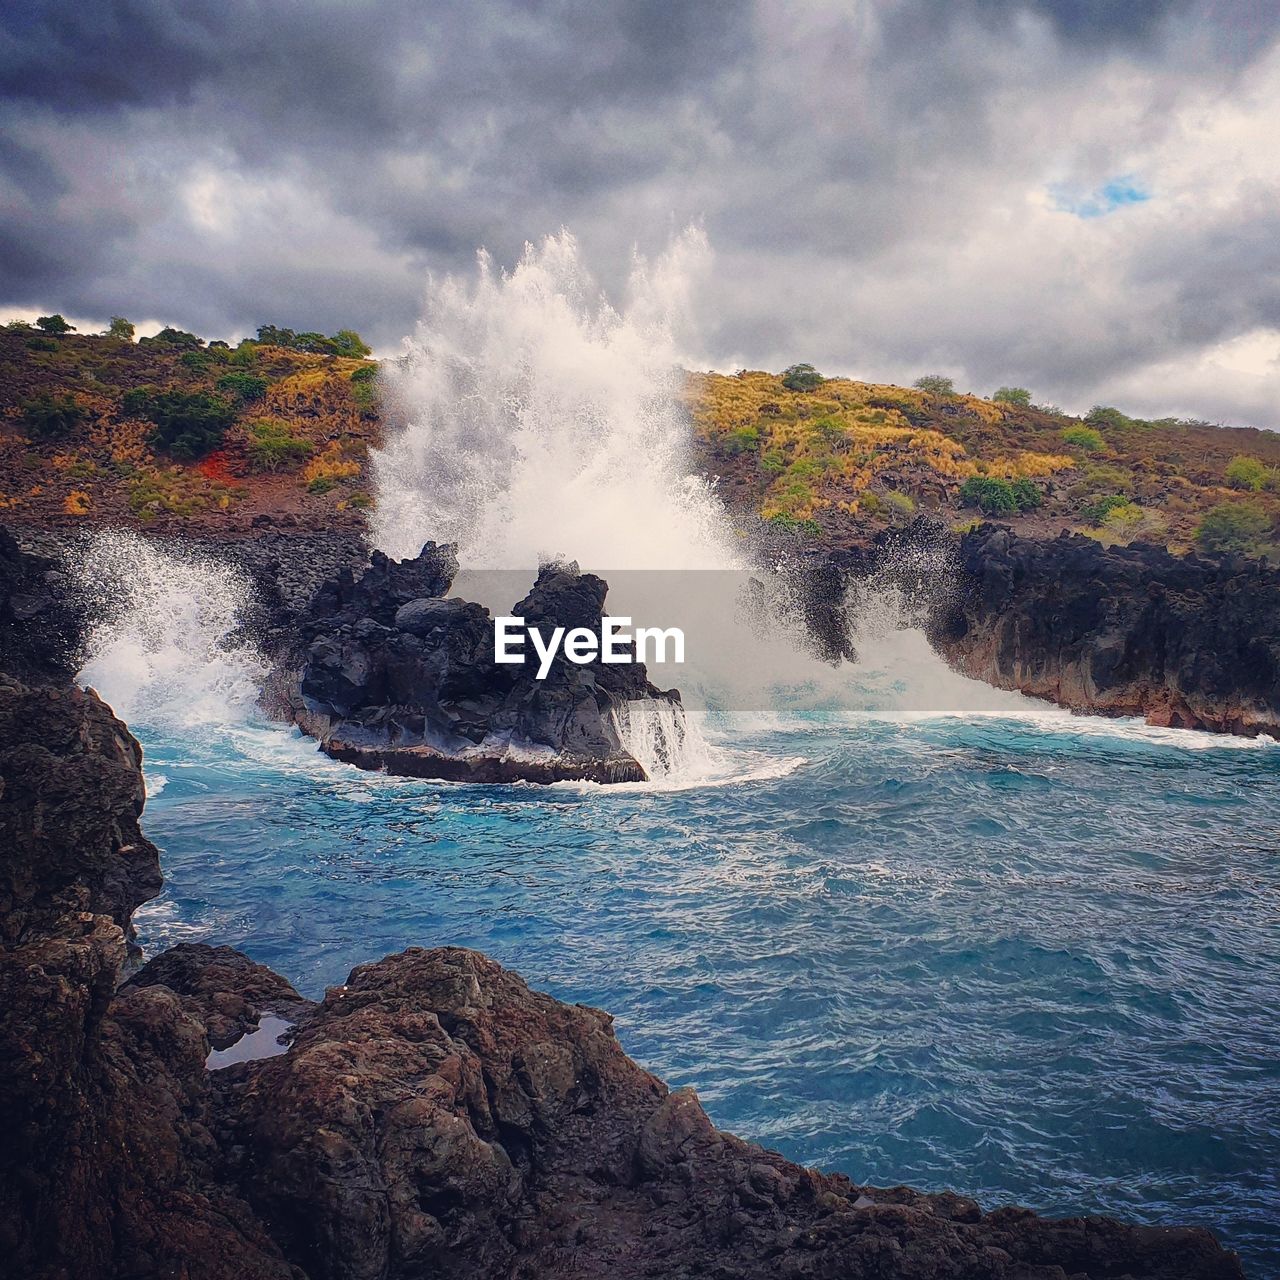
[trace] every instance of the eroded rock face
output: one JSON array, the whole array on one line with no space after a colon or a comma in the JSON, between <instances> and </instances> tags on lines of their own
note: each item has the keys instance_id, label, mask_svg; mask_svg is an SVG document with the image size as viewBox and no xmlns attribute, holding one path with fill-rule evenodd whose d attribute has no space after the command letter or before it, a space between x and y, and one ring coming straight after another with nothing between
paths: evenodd
<instances>
[{"instance_id":1,"label":"eroded rock face","mask_svg":"<svg viewBox=\"0 0 1280 1280\"><path fill-rule=\"evenodd\" d=\"M120 930L130 931L132 910L158 892L161 882L157 849L142 834L138 823L144 801L140 747L126 728L94 694L68 685L29 685L0 674L0 940L16 943L41 932L69 912L107 916Z\"/></svg>"},{"instance_id":2,"label":"eroded rock face","mask_svg":"<svg viewBox=\"0 0 1280 1280\"><path fill-rule=\"evenodd\" d=\"M68 593L68 581L55 560L25 553L8 531L0 527L0 671L29 680L68 679L73 673L83 637L84 621L83 611Z\"/></svg>"},{"instance_id":3,"label":"eroded rock face","mask_svg":"<svg viewBox=\"0 0 1280 1280\"><path fill-rule=\"evenodd\" d=\"M673 1091L625 1057L605 1013L552 1000L477 952L413 949L358 969L302 1021L288 1054L217 1073L228 1142L242 1156L235 1177L287 1256L316 1280L371 1280L382 1277L617 1277L717 1275L739 1277L1009 1277L1237 1277L1238 1265L1202 1230L1128 1228L1099 1218L1049 1222L1019 1209L986 1214L965 1197L857 1187L840 1175L822 1175L714 1128L691 1089Z\"/></svg>"},{"instance_id":4,"label":"eroded rock face","mask_svg":"<svg viewBox=\"0 0 1280 1280\"><path fill-rule=\"evenodd\" d=\"M1280 734L1280 571L1237 557L1170 556L1163 548L1141 545L1107 548L1086 536L1065 534L1051 540L1029 539L989 524L963 537L958 556L969 590L937 620L934 642L958 670L1002 688L1017 689L1079 711L1143 717L1152 724L1246 734Z\"/></svg>"},{"instance_id":5,"label":"eroded rock face","mask_svg":"<svg viewBox=\"0 0 1280 1280\"><path fill-rule=\"evenodd\" d=\"M643 664L572 664L559 659L544 680L535 679L536 663L500 664L494 660L493 620L482 606L445 597L458 566L452 548L428 543L416 559L396 563L376 551L361 578L347 571L321 588L300 624L301 643L272 676L273 700L334 759L405 775L477 782L587 780L606 782L645 780L644 770L623 744L618 715L628 702L656 698L678 704L679 695L652 687ZM599 629L608 585L596 576L579 573L576 564L544 567L531 591L511 612L546 631L557 626Z\"/></svg>"},{"instance_id":6,"label":"eroded rock face","mask_svg":"<svg viewBox=\"0 0 1280 1280\"><path fill-rule=\"evenodd\" d=\"M115 992L130 949L132 910L161 886L156 850L138 830L143 793L138 744L95 695L64 685L31 687L0 676L0 1104L0 1250L5 1274L63 1280L123 1276L173 1275L284 1280L297 1275L231 1185L218 1180L219 1153L210 1135L206 1023L171 990L161 986Z\"/></svg>"}]
</instances>

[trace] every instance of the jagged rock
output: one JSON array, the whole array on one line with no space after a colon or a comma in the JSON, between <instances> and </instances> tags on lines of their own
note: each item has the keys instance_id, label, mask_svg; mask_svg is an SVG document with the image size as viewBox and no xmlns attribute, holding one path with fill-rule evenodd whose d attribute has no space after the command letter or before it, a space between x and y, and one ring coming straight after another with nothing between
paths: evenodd
<instances>
[{"instance_id":1,"label":"jagged rock","mask_svg":"<svg viewBox=\"0 0 1280 1280\"><path fill-rule=\"evenodd\" d=\"M139 968L127 985L133 988L162 986L184 998L184 1006L202 1021L212 1048L225 1048L257 1027L264 1013L280 1014L292 1021L311 1005L284 978L229 947L184 942L169 949Z\"/></svg>"},{"instance_id":2,"label":"jagged rock","mask_svg":"<svg viewBox=\"0 0 1280 1280\"><path fill-rule=\"evenodd\" d=\"M480 782L587 780L606 782L645 780L644 768L624 747L621 723L631 702L659 699L679 705L678 692L662 692L650 684L643 664L555 663L545 679L535 679L536 664L510 665L495 662L493 620L482 606L444 597L458 568L453 548L428 543L417 558L398 563L375 551L363 577L345 571L320 589L299 624L300 645L280 663L269 681L269 705L289 716L334 759L405 775ZM572 565L545 566L530 593L512 609L531 626L599 629L608 584Z\"/></svg>"},{"instance_id":3,"label":"jagged rock","mask_svg":"<svg viewBox=\"0 0 1280 1280\"><path fill-rule=\"evenodd\" d=\"M180 1275L199 1280L242 1275L250 1280L300 1280L241 1197L213 1172L220 1157L210 1135L206 1028L171 990L159 986L114 993L128 955L132 910L161 887L156 851L138 830L143 791L138 744L95 695L64 685L30 688L9 677L0 677L0 1096L0 1251L6 1275L54 1280L103 1280L118 1276Z\"/></svg>"},{"instance_id":4,"label":"jagged rock","mask_svg":"<svg viewBox=\"0 0 1280 1280\"><path fill-rule=\"evenodd\" d=\"M1142 1277L1166 1280L1240 1276L1238 1264L1202 1230L1131 1228L1101 1218L1049 1221L1015 1208L987 1214L965 1197L857 1187L843 1176L820 1174L714 1128L691 1089L671 1091L622 1052L607 1013L554 1001L477 952L415 949L357 969L301 1022L287 1054L219 1072L229 1143L244 1156L236 1172L245 1193L291 1261L318 1280L418 1277L556 1276L629 1280L652 1276L918 1278Z\"/></svg>"},{"instance_id":5,"label":"jagged rock","mask_svg":"<svg viewBox=\"0 0 1280 1280\"><path fill-rule=\"evenodd\" d=\"M1172 556L1162 548L1141 544L1108 548L1085 536L1065 534L1050 540L1027 539L999 526L985 525L963 537L958 558L969 587L952 606L941 611L934 628L935 643L951 663L966 674L1080 711L1145 718L1152 724L1246 734L1280 734L1280 571L1261 562L1234 557Z\"/></svg>"},{"instance_id":6,"label":"jagged rock","mask_svg":"<svg viewBox=\"0 0 1280 1280\"><path fill-rule=\"evenodd\" d=\"M16 943L68 911L105 915L131 935L132 910L159 891L161 881L157 849L140 833L139 818L144 802L140 746L97 696L68 685L29 686L0 674L0 940Z\"/></svg>"},{"instance_id":7,"label":"jagged rock","mask_svg":"<svg viewBox=\"0 0 1280 1280\"><path fill-rule=\"evenodd\" d=\"M33 680L68 679L76 670L76 658L83 640L84 612L69 592L67 580L55 560L25 553L8 531L0 527L0 672Z\"/></svg>"}]
</instances>

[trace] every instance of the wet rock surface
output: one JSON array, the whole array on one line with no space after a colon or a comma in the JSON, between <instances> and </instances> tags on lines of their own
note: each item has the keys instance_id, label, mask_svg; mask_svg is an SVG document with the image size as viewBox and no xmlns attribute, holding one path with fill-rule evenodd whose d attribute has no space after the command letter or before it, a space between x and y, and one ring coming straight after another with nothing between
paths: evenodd
<instances>
[{"instance_id":1,"label":"wet rock surface","mask_svg":"<svg viewBox=\"0 0 1280 1280\"><path fill-rule=\"evenodd\" d=\"M1082 535L1064 534L1052 540L1025 539L1000 526L985 525L963 537L957 554L966 589L934 618L934 640L941 653L962 672L1003 688L1016 689L1082 712L1144 717L1151 724L1244 734L1280 734L1280 571L1259 561L1233 557L1172 556L1162 548L1139 544L1108 548Z\"/></svg>"},{"instance_id":2,"label":"wet rock surface","mask_svg":"<svg viewBox=\"0 0 1280 1280\"><path fill-rule=\"evenodd\" d=\"M367 768L412 776L479 782L586 780L609 782L645 780L644 769L624 745L622 727L629 703L656 699L678 704L680 695L651 686L643 664L572 663L559 658L544 680L536 678L537 660L502 665L495 661L493 620L482 605L444 597L458 568L453 549L428 542L418 557L398 563L375 551L361 576L347 569L321 587L296 625L300 641L281 658L269 685L269 702L317 740L329 756ZM599 631L608 584L569 565L544 566L527 596L512 607L512 614L549 634L555 626Z\"/></svg>"}]
</instances>

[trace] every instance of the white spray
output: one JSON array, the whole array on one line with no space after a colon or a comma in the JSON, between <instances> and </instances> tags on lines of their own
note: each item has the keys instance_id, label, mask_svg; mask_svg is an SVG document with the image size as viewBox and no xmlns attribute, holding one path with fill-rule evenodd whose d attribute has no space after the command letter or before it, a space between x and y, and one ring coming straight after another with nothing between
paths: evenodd
<instances>
[{"instance_id":1,"label":"white spray","mask_svg":"<svg viewBox=\"0 0 1280 1280\"><path fill-rule=\"evenodd\" d=\"M234 632L253 591L248 580L228 563L187 550L169 552L152 540L121 530L99 532L87 540L80 554L69 557L94 623L88 639L89 660L80 674L80 682L96 689L121 718L136 726L185 729L241 722L251 714L265 670L265 660L249 645L233 641Z\"/></svg>"},{"instance_id":2,"label":"white spray","mask_svg":"<svg viewBox=\"0 0 1280 1280\"><path fill-rule=\"evenodd\" d=\"M462 566L471 569L535 569L540 561L566 557L598 570L728 568L736 565L721 507L687 462L688 422L680 401L677 334L692 286L709 256L704 234L690 228L653 264L636 258L626 308L617 311L600 295L582 264L577 244L567 231L529 247L514 270L498 272L483 252L474 282L448 279L429 295L426 316L383 375L385 396L398 428L373 458L377 500L370 531L374 544L397 558L415 554L427 538L458 542Z\"/></svg>"}]
</instances>

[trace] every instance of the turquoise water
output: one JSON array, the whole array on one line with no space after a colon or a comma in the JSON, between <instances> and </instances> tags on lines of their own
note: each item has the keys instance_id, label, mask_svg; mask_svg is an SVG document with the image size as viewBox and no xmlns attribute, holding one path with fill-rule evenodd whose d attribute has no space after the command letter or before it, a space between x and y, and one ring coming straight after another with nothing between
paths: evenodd
<instances>
[{"instance_id":1,"label":"turquoise water","mask_svg":"<svg viewBox=\"0 0 1280 1280\"><path fill-rule=\"evenodd\" d=\"M673 1084L694 1084L718 1125L862 1182L962 1189L988 1204L1016 1201L1050 1213L1109 1212L1129 1219L1207 1224L1243 1254L1250 1275L1280 1275L1280 852L1280 749L1040 714L822 723L810 720L740 738L720 784L664 789L450 787L357 773L328 761L285 731L246 724L194 732L132 725L145 744L152 793L144 825L163 850L165 895L138 915L146 949L197 939L240 946L314 997L358 963L413 944L476 946L557 996L610 1009L629 1054Z\"/></svg>"}]
</instances>

